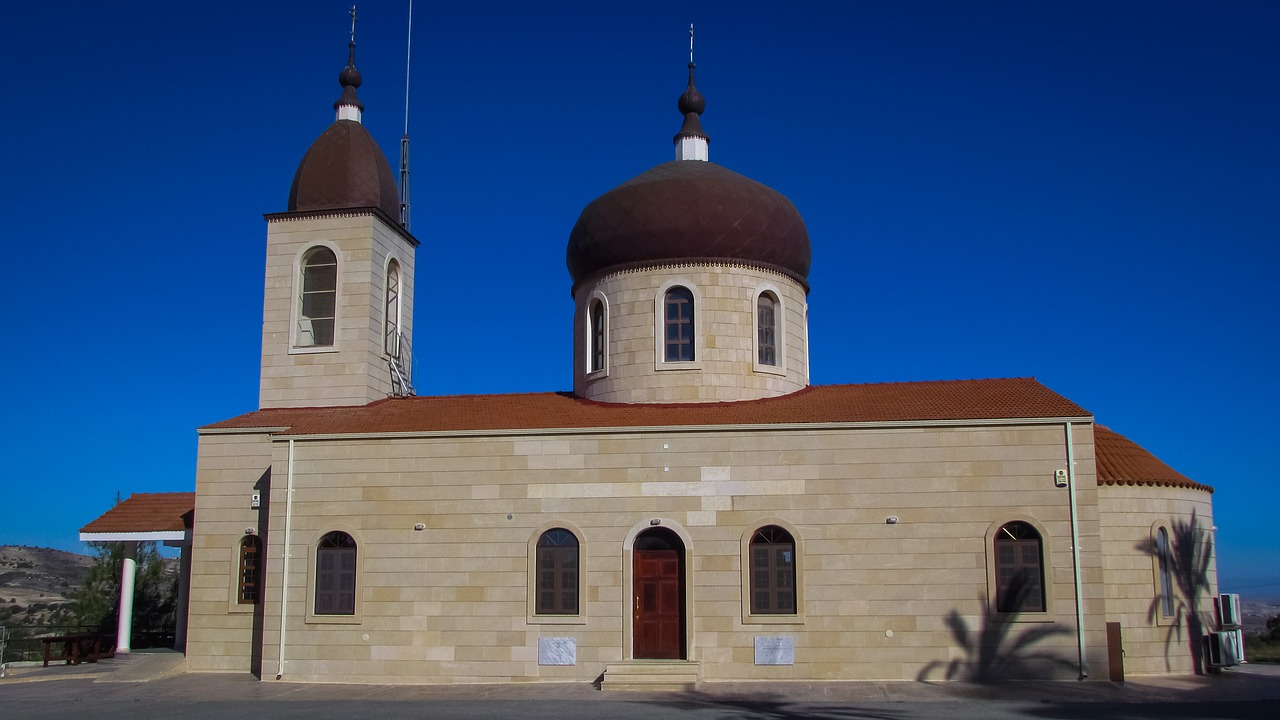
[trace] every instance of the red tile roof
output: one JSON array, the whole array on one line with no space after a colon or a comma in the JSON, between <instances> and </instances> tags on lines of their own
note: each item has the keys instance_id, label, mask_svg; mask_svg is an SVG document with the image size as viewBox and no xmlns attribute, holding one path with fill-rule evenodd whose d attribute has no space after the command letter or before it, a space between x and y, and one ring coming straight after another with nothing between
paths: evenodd
<instances>
[{"instance_id":1,"label":"red tile roof","mask_svg":"<svg viewBox=\"0 0 1280 720\"><path fill-rule=\"evenodd\" d=\"M81 529L81 533L116 533L182 531L192 526L195 503L195 492L179 492L175 493L143 493L133 494Z\"/></svg>"},{"instance_id":2,"label":"red tile roof","mask_svg":"<svg viewBox=\"0 0 1280 720\"><path fill-rule=\"evenodd\" d=\"M1090 417L1090 413L1031 378L814 386L783 396L753 401L669 404L637 404L601 403L580 398L568 393L548 393L390 398L359 407L262 409L208 426L204 429L289 428L283 433L291 435L559 429L888 422L1021 418Z\"/></svg>"},{"instance_id":3,"label":"red tile roof","mask_svg":"<svg viewBox=\"0 0 1280 720\"><path fill-rule=\"evenodd\" d=\"M1179 473L1131 440L1102 425L1095 425L1094 432L1097 463L1097 479L1099 485L1143 485L1190 488L1213 493L1213 487L1195 482Z\"/></svg>"}]
</instances>

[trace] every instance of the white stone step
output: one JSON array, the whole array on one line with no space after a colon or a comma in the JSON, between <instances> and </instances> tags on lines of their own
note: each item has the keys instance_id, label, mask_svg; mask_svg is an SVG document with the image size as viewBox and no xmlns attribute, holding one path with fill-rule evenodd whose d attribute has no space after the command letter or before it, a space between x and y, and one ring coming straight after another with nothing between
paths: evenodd
<instances>
[{"instance_id":1,"label":"white stone step","mask_svg":"<svg viewBox=\"0 0 1280 720\"><path fill-rule=\"evenodd\" d=\"M662 660L636 660L608 665L601 684L601 690L607 691L624 690L644 690L648 691L663 690L687 690L695 687L700 678L700 663L678 660L674 661Z\"/></svg>"}]
</instances>

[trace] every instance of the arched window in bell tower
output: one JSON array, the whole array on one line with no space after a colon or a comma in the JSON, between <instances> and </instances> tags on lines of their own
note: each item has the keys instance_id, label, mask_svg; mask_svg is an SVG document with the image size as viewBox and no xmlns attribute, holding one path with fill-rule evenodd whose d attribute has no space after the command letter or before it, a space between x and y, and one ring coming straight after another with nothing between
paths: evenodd
<instances>
[{"instance_id":1,"label":"arched window in bell tower","mask_svg":"<svg viewBox=\"0 0 1280 720\"><path fill-rule=\"evenodd\" d=\"M395 357L399 355L401 310L400 270L398 262L394 259L389 261L386 274L384 351L387 355Z\"/></svg>"},{"instance_id":2,"label":"arched window in bell tower","mask_svg":"<svg viewBox=\"0 0 1280 720\"><path fill-rule=\"evenodd\" d=\"M675 286L666 291L664 298L664 343L665 347L664 358L666 362L691 362L695 360L694 329L694 298L692 293L687 287Z\"/></svg>"},{"instance_id":3,"label":"arched window in bell tower","mask_svg":"<svg viewBox=\"0 0 1280 720\"><path fill-rule=\"evenodd\" d=\"M297 324L296 345L300 347L324 347L334 345L336 320L337 260L333 251L325 247L317 247L308 251L302 259L300 278L299 307Z\"/></svg>"}]
</instances>

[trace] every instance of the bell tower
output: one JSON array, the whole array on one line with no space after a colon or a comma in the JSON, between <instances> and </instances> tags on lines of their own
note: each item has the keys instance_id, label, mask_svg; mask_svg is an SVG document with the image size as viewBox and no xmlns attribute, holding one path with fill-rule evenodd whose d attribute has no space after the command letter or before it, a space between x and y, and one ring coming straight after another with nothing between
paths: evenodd
<instances>
[{"instance_id":1,"label":"bell tower","mask_svg":"<svg viewBox=\"0 0 1280 720\"><path fill-rule=\"evenodd\" d=\"M263 408L362 405L391 395L412 394L411 359L414 258L418 241L399 223L400 200L394 175L384 154L360 121L364 107L355 93L363 80L355 66L354 17L347 64L339 75L342 94L334 104L336 118L306 152L293 179L286 212L265 215L268 226L259 407Z\"/></svg>"}]
</instances>

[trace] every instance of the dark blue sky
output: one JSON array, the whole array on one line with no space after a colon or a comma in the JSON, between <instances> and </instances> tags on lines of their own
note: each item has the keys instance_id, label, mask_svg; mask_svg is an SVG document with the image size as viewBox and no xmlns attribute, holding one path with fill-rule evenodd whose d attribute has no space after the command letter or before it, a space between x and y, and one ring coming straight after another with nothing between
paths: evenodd
<instances>
[{"instance_id":1,"label":"dark blue sky","mask_svg":"<svg viewBox=\"0 0 1280 720\"><path fill-rule=\"evenodd\" d=\"M806 218L813 245L811 312L814 383L1035 376L1190 477L1213 487L1223 589L1280 596L1280 548L1269 525L1280 497L1267 454L1276 447L1280 183L1280 2L910 2L787 3L737 2L417 3L412 67L413 231L423 242L417 258L417 385L423 395L570 389L572 309L563 249L577 214L593 197L672 156L691 20L698 24L698 86L706 97L711 159L789 195ZM0 184L4 234L0 289L8 329L2 366L0 542L78 549L77 529L131 492L189 490L194 486L195 427L256 408L265 227L261 214L283 210L296 163L332 119L349 26L346 2L21 4L8 9L5 169ZM394 162L403 122L407 0L361 2L357 57L366 124Z\"/></svg>"}]
</instances>

